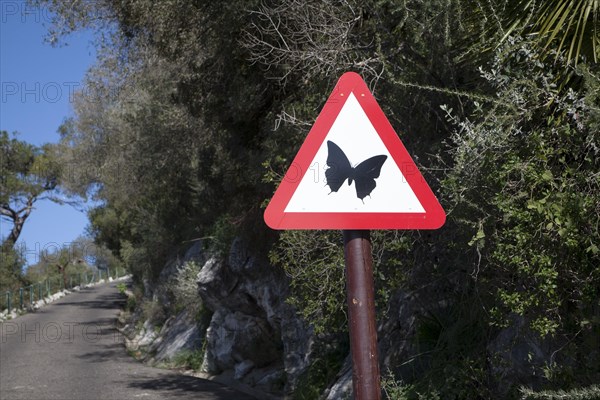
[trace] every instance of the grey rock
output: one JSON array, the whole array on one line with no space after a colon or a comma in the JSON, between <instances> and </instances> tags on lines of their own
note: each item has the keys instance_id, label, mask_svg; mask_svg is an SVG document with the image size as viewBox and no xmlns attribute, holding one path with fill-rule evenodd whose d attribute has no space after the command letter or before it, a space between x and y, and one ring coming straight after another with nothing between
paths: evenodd
<instances>
[{"instance_id":1,"label":"grey rock","mask_svg":"<svg viewBox=\"0 0 600 400\"><path fill-rule=\"evenodd\" d=\"M154 341L157 337L154 327L149 321L145 321L145 322L139 332L131 340L127 339L126 340L127 347L131 350L136 351L143 348L148 348Z\"/></svg>"},{"instance_id":2,"label":"grey rock","mask_svg":"<svg viewBox=\"0 0 600 400\"><path fill-rule=\"evenodd\" d=\"M264 375L261 379L256 382L256 386L260 387L264 387L268 391L272 391L281 385L281 384L285 378L285 372L281 370L276 370Z\"/></svg>"},{"instance_id":3,"label":"grey rock","mask_svg":"<svg viewBox=\"0 0 600 400\"><path fill-rule=\"evenodd\" d=\"M228 369L233 369L237 363L248 360L260 367L267 365L277 360L281 355L280 345L277 338L265 320L238 312L228 312L220 310L214 314L206 336L207 348L206 358L208 371L214 373L219 373Z\"/></svg>"},{"instance_id":4,"label":"grey rock","mask_svg":"<svg viewBox=\"0 0 600 400\"><path fill-rule=\"evenodd\" d=\"M281 336L284 348L283 352L284 356L283 360L285 371L287 375L286 390L291 391L295 389L301 375L309 366L313 358L313 345L315 341L315 335L313 329L303 320L297 316L294 308L286 304L281 307Z\"/></svg>"},{"instance_id":5,"label":"grey rock","mask_svg":"<svg viewBox=\"0 0 600 400\"><path fill-rule=\"evenodd\" d=\"M340 372L339 377L334 384L328 391L327 395L326 400L332 400L353 399L352 372L352 366L350 357L348 357L345 362Z\"/></svg>"},{"instance_id":6,"label":"grey rock","mask_svg":"<svg viewBox=\"0 0 600 400\"><path fill-rule=\"evenodd\" d=\"M423 364L419 363L407 362L407 360L414 360L416 355L420 353L415 340L419 319L426 314L425 301L414 293L399 290L390 300L388 316L378 327L378 349L381 371L388 371L390 366L394 366L392 373L404 381L410 381L427 367Z\"/></svg>"},{"instance_id":7,"label":"grey rock","mask_svg":"<svg viewBox=\"0 0 600 400\"><path fill-rule=\"evenodd\" d=\"M203 266L198 276L197 282L199 289L199 293L204 304L212 310L215 311L222 309L234 309L235 305L239 300L231 296L237 286L239 278L230 272L229 268L216 257L211 257Z\"/></svg>"},{"instance_id":8,"label":"grey rock","mask_svg":"<svg viewBox=\"0 0 600 400\"><path fill-rule=\"evenodd\" d=\"M203 341L203 335L204 331L200 325L186 309L174 318L168 320L163 327L159 336L160 340L154 342L155 345L152 352L155 353L154 357L155 361L171 360L179 353L183 351L191 351L201 349Z\"/></svg>"},{"instance_id":9,"label":"grey rock","mask_svg":"<svg viewBox=\"0 0 600 400\"><path fill-rule=\"evenodd\" d=\"M200 263L205 263L207 255L204 250L204 243L200 240L196 240L190 248L186 252L182 261L182 263L190 261L194 261Z\"/></svg>"},{"instance_id":10,"label":"grey rock","mask_svg":"<svg viewBox=\"0 0 600 400\"><path fill-rule=\"evenodd\" d=\"M195 242L182 257L173 258L163 269L155 286L146 288L145 294L168 310L173 308L174 295L171 291L174 286L178 270L186 261L197 261L202 267L197 277L198 293L204 306L212 312L203 326L185 311L165 321L159 333L147 321L142 329L128 344L132 348L146 353L146 362L154 363L171 359L182 351L189 350L205 349L202 370L214 375L227 376L258 389L280 395L282 391L291 392L310 363L314 333L311 328L297 315L296 310L285 301L289 293L289 279L282 270L274 267L253 253L251 245L238 238L232 244L230 253L226 258L205 253L201 242ZM138 321L141 315L138 311L133 317L133 321Z\"/></svg>"},{"instance_id":11,"label":"grey rock","mask_svg":"<svg viewBox=\"0 0 600 400\"><path fill-rule=\"evenodd\" d=\"M249 361L255 364L251 373L244 376L243 381L255 386L265 377L258 374L267 374L279 377L274 384L264 385L273 388L287 381L287 392L292 390L299 376L309 364L309 353L313 332L297 315L295 309L285 302L289 292L289 280L283 272L257 257L249 249L249 245L238 238L232 243L231 250L226 262L214 257L207 260L198 275L198 290L204 304L214 312L206 337L206 352L204 366L208 372L217 374L233 370L242 362ZM242 376L241 372L234 375ZM282 373L286 379L281 378Z\"/></svg>"},{"instance_id":12,"label":"grey rock","mask_svg":"<svg viewBox=\"0 0 600 400\"><path fill-rule=\"evenodd\" d=\"M234 333L224 328L224 322L227 315L227 311L217 310L213 315L209 328L207 330L205 339L207 343L207 348L203 364L203 369L212 374L218 374L227 369L231 369L235 366L235 361L232 356L232 351L234 340Z\"/></svg>"},{"instance_id":13,"label":"grey rock","mask_svg":"<svg viewBox=\"0 0 600 400\"><path fill-rule=\"evenodd\" d=\"M240 380L250 372L255 366L254 362L250 360L245 360L235 365L234 370L235 374L234 375L234 379L239 380Z\"/></svg>"}]
</instances>

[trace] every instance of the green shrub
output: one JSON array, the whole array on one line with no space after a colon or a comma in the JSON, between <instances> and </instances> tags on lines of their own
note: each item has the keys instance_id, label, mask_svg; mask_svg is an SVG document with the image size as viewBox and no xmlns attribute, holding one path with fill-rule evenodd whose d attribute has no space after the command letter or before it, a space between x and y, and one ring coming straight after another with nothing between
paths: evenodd
<instances>
[{"instance_id":1,"label":"green shrub","mask_svg":"<svg viewBox=\"0 0 600 400\"><path fill-rule=\"evenodd\" d=\"M197 371L201 369L203 363L204 357L204 353L200 348L195 350L185 350L180 352L175 355L172 361L175 367L190 369Z\"/></svg>"},{"instance_id":2,"label":"green shrub","mask_svg":"<svg viewBox=\"0 0 600 400\"><path fill-rule=\"evenodd\" d=\"M600 399L600 385L593 385L593 386L566 391L562 390L552 391L545 391L535 392L527 388L521 388L521 393L522 395L521 400L596 400Z\"/></svg>"},{"instance_id":3,"label":"green shrub","mask_svg":"<svg viewBox=\"0 0 600 400\"><path fill-rule=\"evenodd\" d=\"M132 312L135 310L137 303L136 298L133 296L129 296L127 299L126 306L126 310Z\"/></svg>"},{"instance_id":4,"label":"green shrub","mask_svg":"<svg viewBox=\"0 0 600 400\"><path fill-rule=\"evenodd\" d=\"M390 373L389 375L383 376L381 380L381 384L382 390L387 400L408 400L413 398L408 396L410 396L414 389L412 385L405 385L400 381L394 378L394 376Z\"/></svg>"},{"instance_id":5,"label":"green shrub","mask_svg":"<svg viewBox=\"0 0 600 400\"><path fill-rule=\"evenodd\" d=\"M202 303L198 293L197 278L201 268L201 265L193 261L188 261L179 267L171 284L171 292L173 293L175 300L175 309L178 310L189 309L194 314L197 312Z\"/></svg>"},{"instance_id":6,"label":"green shrub","mask_svg":"<svg viewBox=\"0 0 600 400\"><path fill-rule=\"evenodd\" d=\"M116 285L117 288L121 294L125 294L125 292L127 289L127 285L125 283L121 282Z\"/></svg>"},{"instance_id":7,"label":"green shrub","mask_svg":"<svg viewBox=\"0 0 600 400\"><path fill-rule=\"evenodd\" d=\"M162 305L156 300L146 300L141 305L142 309L142 313L144 320L148 320L154 325L158 325L165 320L165 311Z\"/></svg>"}]
</instances>

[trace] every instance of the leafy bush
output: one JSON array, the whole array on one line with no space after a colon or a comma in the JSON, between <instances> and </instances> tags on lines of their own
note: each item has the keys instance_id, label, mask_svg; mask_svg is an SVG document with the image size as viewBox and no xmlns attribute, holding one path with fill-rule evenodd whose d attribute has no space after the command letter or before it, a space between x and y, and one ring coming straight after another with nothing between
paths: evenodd
<instances>
[{"instance_id":1,"label":"leafy bush","mask_svg":"<svg viewBox=\"0 0 600 400\"><path fill-rule=\"evenodd\" d=\"M126 305L125 308L126 310L132 312L136 309L137 303L136 297L134 296L129 296L127 299Z\"/></svg>"},{"instance_id":2,"label":"leafy bush","mask_svg":"<svg viewBox=\"0 0 600 400\"><path fill-rule=\"evenodd\" d=\"M414 388L410 385L406 385L394 378L392 374L387 375L382 377L381 382L382 390L385 395L385 398L389 400L408 400L412 397L409 397Z\"/></svg>"},{"instance_id":3,"label":"leafy bush","mask_svg":"<svg viewBox=\"0 0 600 400\"><path fill-rule=\"evenodd\" d=\"M154 325L158 325L162 323L166 319L165 311L163 305L159 301L155 300L145 300L141 305L143 320L148 320Z\"/></svg>"},{"instance_id":4,"label":"leafy bush","mask_svg":"<svg viewBox=\"0 0 600 400\"><path fill-rule=\"evenodd\" d=\"M536 392L526 388L521 388L522 400L595 400L600 399L600 386L596 385L592 385L592 386L584 388L575 389L567 391L562 390L552 391L542 391Z\"/></svg>"},{"instance_id":5,"label":"leafy bush","mask_svg":"<svg viewBox=\"0 0 600 400\"><path fill-rule=\"evenodd\" d=\"M292 293L288 301L299 309L305 319L311 322L316 333L347 332L346 315L346 294L345 287L343 238L339 231L286 231L281 234L278 242L270 254L270 260L275 265L281 266L291 279ZM410 263L399 256L408 250L410 237L394 231L373 231L371 237L374 259L375 288L378 294L376 301L379 309L384 313L387 308L387 303L394 289L398 288L406 279L406 266Z\"/></svg>"},{"instance_id":6,"label":"leafy bush","mask_svg":"<svg viewBox=\"0 0 600 400\"><path fill-rule=\"evenodd\" d=\"M594 274L600 255L595 245L600 237L599 226L600 184L595 174L598 168L600 137L589 125L600 116L594 103L598 101L597 94L585 97L570 90L556 88L552 65L542 64L526 44L513 41L510 46L501 49L495 64L482 74L496 90L499 100L492 108L480 106L472 118L460 120L449 114L458 127L453 139L456 165L446 181L446 187L457 202L457 212L469 217L464 219L466 229L476 230L470 245L477 248L484 259L489 277L495 279L496 296L502 306L494 311L496 316L508 316L509 312L530 316L532 327L543 335L553 334L567 322L564 306L590 304L598 293L599 276ZM597 89L600 84L596 78L588 76L588 83Z\"/></svg>"},{"instance_id":7,"label":"leafy bush","mask_svg":"<svg viewBox=\"0 0 600 400\"><path fill-rule=\"evenodd\" d=\"M194 261L187 261L178 268L171 285L171 290L175 298L176 305L176 309L181 309L186 308L192 310L192 313L196 313L202 305L202 301L198 293L197 278L202 266Z\"/></svg>"},{"instance_id":8,"label":"leafy bush","mask_svg":"<svg viewBox=\"0 0 600 400\"><path fill-rule=\"evenodd\" d=\"M117 284L116 287L119 291L121 294L125 294L125 292L127 289L127 285L125 283L121 282Z\"/></svg>"},{"instance_id":9,"label":"leafy bush","mask_svg":"<svg viewBox=\"0 0 600 400\"><path fill-rule=\"evenodd\" d=\"M597 176L600 158L600 137L598 133L600 93L600 79L582 67L569 86L559 86L557 65L543 64L527 43L514 39L498 50L493 63L481 72L496 94L498 99L488 104L477 104L472 116L460 118L447 108L449 119L457 126L452 138L453 168L444 181L444 188L451 203L452 221L464 232L470 232L472 236L464 251L475 254L475 262L467 265L474 280L477 298L485 309L487 322L496 329L506 328L515 314L523 317L540 336L570 342L570 346L560 346L553 356L557 362L552 376L548 376L549 387L569 388L577 382L592 383L600 374L599 358L592 348L598 339L599 317L596 303L600 293L600 253L596 245L600 240L600 181ZM578 359L576 366L568 360Z\"/></svg>"}]
</instances>

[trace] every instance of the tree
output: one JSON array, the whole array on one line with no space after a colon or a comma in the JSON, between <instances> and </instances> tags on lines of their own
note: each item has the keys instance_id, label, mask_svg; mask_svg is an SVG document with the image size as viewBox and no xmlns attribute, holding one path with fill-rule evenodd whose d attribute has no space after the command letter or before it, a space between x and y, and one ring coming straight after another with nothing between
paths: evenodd
<instances>
[{"instance_id":1,"label":"tree","mask_svg":"<svg viewBox=\"0 0 600 400\"><path fill-rule=\"evenodd\" d=\"M60 167L54 153L54 148L50 145L45 145L40 148L19 140L15 137L10 138L8 132L2 130L0 137L1 170L0 179L0 212L3 219L11 223L12 227L9 233L2 241L2 250L12 248L18 239L25 223L34 208L34 203L43 198L44 194L49 194L57 188Z\"/></svg>"},{"instance_id":2,"label":"tree","mask_svg":"<svg viewBox=\"0 0 600 400\"><path fill-rule=\"evenodd\" d=\"M64 287L68 287L69 280L69 276L77 275L86 272L92 273L96 270L105 270L109 268L114 270L119 264L115 257L111 255L107 249L94 243L89 237L81 236L68 245L52 248L45 249L40 252L38 262L28 267L24 279L27 281L34 283L47 279L62 279Z\"/></svg>"}]
</instances>

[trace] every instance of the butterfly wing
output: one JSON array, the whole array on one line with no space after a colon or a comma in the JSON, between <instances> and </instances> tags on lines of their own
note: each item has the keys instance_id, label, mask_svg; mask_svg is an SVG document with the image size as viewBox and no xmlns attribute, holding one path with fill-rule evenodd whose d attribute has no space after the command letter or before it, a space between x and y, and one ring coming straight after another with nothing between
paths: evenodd
<instances>
[{"instance_id":1,"label":"butterfly wing","mask_svg":"<svg viewBox=\"0 0 600 400\"><path fill-rule=\"evenodd\" d=\"M330 188L332 192L337 192L346 179L350 178L353 169L348 159L340 147L331 141L327 141L328 151L328 155L326 163L329 168L325 171L326 183Z\"/></svg>"},{"instance_id":2,"label":"butterfly wing","mask_svg":"<svg viewBox=\"0 0 600 400\"><path fill-rule=\"evenodd\" d=\"M383 165L387 158L387 155L379 155L370 158L362 162L354 168L354 175L357 197L363 200L365 196L369 196L372 191L376 186L375 179L379 177Z\"/></svg>"}]
</instances>

